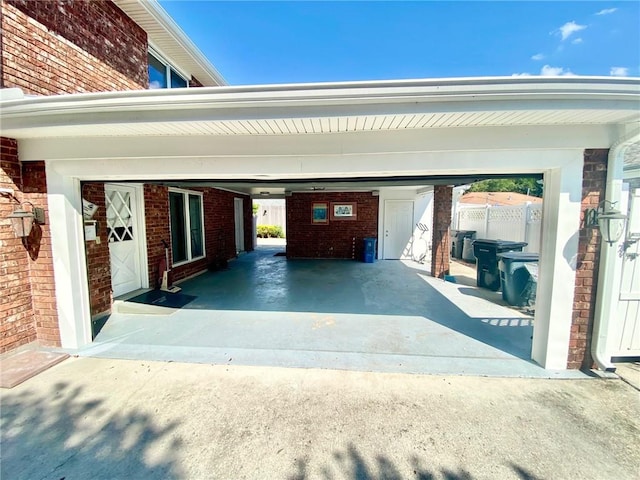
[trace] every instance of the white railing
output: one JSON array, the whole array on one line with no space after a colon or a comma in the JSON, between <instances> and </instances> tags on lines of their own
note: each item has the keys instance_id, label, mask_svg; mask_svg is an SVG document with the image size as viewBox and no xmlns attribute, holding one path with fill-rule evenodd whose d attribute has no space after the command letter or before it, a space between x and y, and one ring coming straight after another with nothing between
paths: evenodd
<instances>
[{"instance_id":1,"label":"white railing","mask_svg":"<svg viewBox=\"0 0 640 480\"><path fill-rule=\"evenodd\" d=\"M541 234L542 204L526 204L515 206L485 206L458 204L457 209L457 215L453 222L453 228L459 230L476 230L476 238L506 240L527 242L527 246L524 250L530 252L539 252L540 248Z\"/></svg>"}]
</instances>

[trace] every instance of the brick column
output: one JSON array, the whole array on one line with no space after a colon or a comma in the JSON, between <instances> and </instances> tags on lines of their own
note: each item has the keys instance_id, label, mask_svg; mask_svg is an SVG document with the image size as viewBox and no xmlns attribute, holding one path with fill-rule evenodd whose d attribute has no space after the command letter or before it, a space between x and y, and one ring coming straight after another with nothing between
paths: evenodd
<instances>
[{"instance_id":1,"label":"brick column","mask_svg":"<svg viewBox=\"0 0 640 480\"><path fill-rule=\"evenodd\" d=\"M253 251L254 240L253 233L253 218L252 199L247 196L243 196L243 208L244 206L243 215L244 235L245 251L248 252Z\"/></svg>"},{"instance_id":2,"label":"brick column","mask_svg":"<svg viewBox=\"0 0 640 480\"><path fill-rule=\"evenodd\" d=\"M37 336L40 344L50 346L61 346L58 318L55 281L54 275L48 203L46 174L44 161L28 162L22 164L23 188L23 198L34 205L45 209L45 225L35 226L29 239L30 275L32 299L36 323Z\"/></svg>"},{"instance_id":3,"label":"brick column","mask_svg":"<svg viewBox=\"0 0 640 480\"><path fill-rule=\"evenodd\" d=\"M599 203L603 200L606 184L608 149L593 149L584 151L583 180L581 210L581 221L576 269L576 279L573 306L573 314L567 363L567 369L592 369L593 361L590 354L596 296L601 239L599 229L584 227L584 216L587 209L597 208Z\"/></svg>"},{"instance_id":4,"label":"brick column","mask_svg":"<svg viewBox=\"0 0 640 480\"><path fill-rule=\"evenodd\" d=\"M93 218L97 223L97 233L100 238L100 243L93 241L85 242L88 281L89 285L89 293L92 317L105 313L110 312L112 303L111 268L109 246L107 239L107 221L106 204L104 183L94 182L82 184L82 198L98 206Z\"/></svg>"},{"instance_id":5,"label":"brick column","mask_svg":"<svg viewBox=\"0 0 640 480\"><path fill-rule=\"evenodd\" d=\"M442 278L449 273L450 263L450 241L449 230L451 221L452 201L452 186L434 186L434 203L432 243L432 268L431 273L433 277Z\"/></svg>"},{"instance_id":6,"label":"brick column","mask_svg":"<svg viewBox=\"0 0 640 480\"><path fill-rule=\"evenodd\" d=\"M32 301L28 254L21 239L16 238L10 220L6 217L13 212L17 204L13 199L0 196L0 293L0 350L1 354L36 340L37 335ZM2 137L0 141L0 187L12 190L15 197L22 201L22 174L19 160L16 140Z\"/></svg>"}]
</instances>

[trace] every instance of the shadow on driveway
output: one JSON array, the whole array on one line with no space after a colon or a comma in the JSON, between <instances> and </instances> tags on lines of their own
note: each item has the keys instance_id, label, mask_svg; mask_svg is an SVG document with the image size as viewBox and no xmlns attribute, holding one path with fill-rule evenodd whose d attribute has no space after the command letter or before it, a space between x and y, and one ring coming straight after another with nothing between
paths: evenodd
<instances>
[{"instance_id":1,"label":"shadow on driveway","mask_svg":"<svg viewBox=\"0 0 640 480\"><path fill-rule=\"evenodd\" d=\"M1 422L2 460L0 470L0 477L8 479L100 479L132 478L145 479L168 479L180 477L175 461L181 442L180 438L171 435L178 423L170 422L160 426L151 415L133 410L127 413L107 413L112 409L108 404L109 398L96 398L87 401L82 387L74 387L72 381L54 384L46 397L27 389L18 393L10 393L3 396ZM160 449L163 453L150 458L149 452Z\"/></svg>"}]
</instances>

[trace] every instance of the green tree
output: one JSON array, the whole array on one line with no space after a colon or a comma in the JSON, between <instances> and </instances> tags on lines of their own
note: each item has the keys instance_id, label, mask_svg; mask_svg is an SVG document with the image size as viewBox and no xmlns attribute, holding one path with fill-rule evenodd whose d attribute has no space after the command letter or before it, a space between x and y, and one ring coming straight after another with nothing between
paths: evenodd
<instances>
[{"instance_id":1,"label":"green tree","mask_svg":"<svg viewBox=\"0 0 640 480\"><path fill-rule=\"evenodd\" d=\"M537 182L535 178L528 178L516 178L490 179L477 182L471 185L471 187L464 193L473 192L514 192L538 197L542 197L542 186Z\"/></svg>"}]
</instances>

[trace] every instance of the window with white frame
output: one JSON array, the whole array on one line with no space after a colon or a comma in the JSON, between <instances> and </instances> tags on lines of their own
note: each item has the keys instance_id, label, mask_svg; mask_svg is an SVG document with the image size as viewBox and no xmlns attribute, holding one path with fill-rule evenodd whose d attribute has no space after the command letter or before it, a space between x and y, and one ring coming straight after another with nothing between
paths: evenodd
<instances>
[{"instance_id":1,"label":"window with white frame","mask_svg":"<svg viewBox=\"0 0 640 480\"><path fill-rule=\"evenodd\" d=\"M160 56L152 51L148 51L148 58L149 89L174 88L181 88L188 87L188 81L171 66L166 61L162 60Z\"/></svg>"},{"instance_id":2,"label":"window with white frame","mask_svg":"<svg viewBox=\"0 0 640 480\"><path fill-rule=\"evenodd\" d=\"M205 253L204 246L204 232L203 199L202 193L183 190L171 189L169 193L169 204L172 252L173 265L189 262L204 257Z\"/></svg>"}]
</instances>

